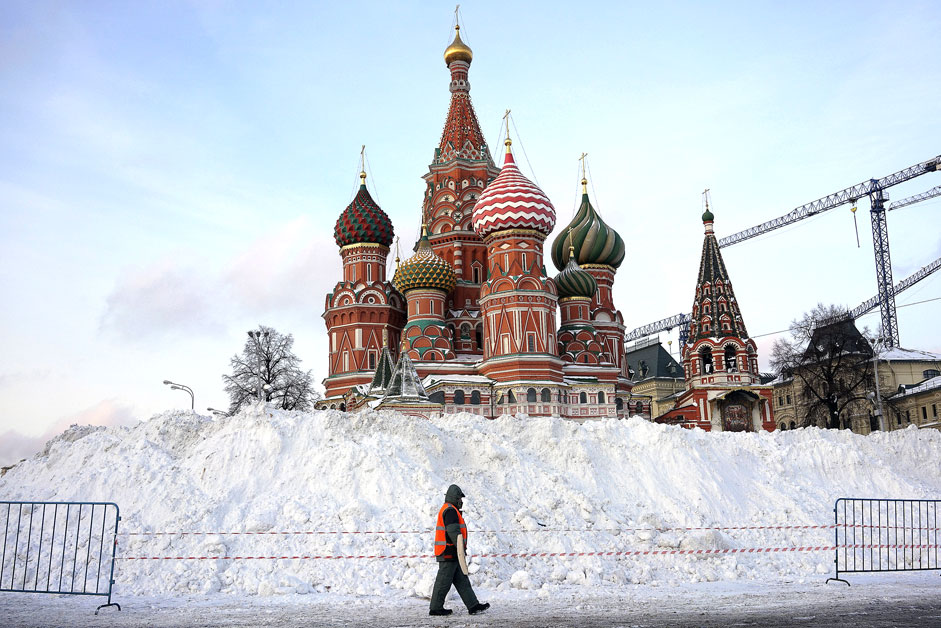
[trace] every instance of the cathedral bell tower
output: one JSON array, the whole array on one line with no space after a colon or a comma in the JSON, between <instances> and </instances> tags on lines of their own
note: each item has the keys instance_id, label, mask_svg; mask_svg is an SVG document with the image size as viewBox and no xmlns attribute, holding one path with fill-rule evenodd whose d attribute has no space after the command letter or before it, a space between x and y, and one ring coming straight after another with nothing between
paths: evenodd
<instances>
[{"instance_id":1,"label":"cathedral bell tower","mask_svg":"<svg viewBox=\"0 0 941 628\"><path fill-rule=\"evenodd\" d=\"M423 204L423 223L427 225L429 242L434 252L449 263L455 273L455 284L446 297L445 324L452 330L454 338L453 349L457 354L480 355L482 351L482 325L478 301L482 284L486 278L486 246L473 229L472 218L474 205L484 189L499 173L493 161L471 101L468 75L473 56L471 49L463 42L457 24L453 43L445 50L444 59L450 73L450 105L440 140L427 174L423 177L427 184Z\"/></svg>"},{"instance_id":2,"label":"cathedral bell tower","mask_svg":"<svg viewBox=\"0 0 941 628\"><path fill-rule=\"evenodd\" d=\"M705 210L703 214L704 240L692 311L688 340L682 348L682 359L687 389L677 397L674 408L657 419L712 431L770 431L775 428L772 403L773 395L772 386L761 384L756 343L748 335L713 228L714 216L709 207L708 190L704 194Z\"/></svg>"}]
</instances>

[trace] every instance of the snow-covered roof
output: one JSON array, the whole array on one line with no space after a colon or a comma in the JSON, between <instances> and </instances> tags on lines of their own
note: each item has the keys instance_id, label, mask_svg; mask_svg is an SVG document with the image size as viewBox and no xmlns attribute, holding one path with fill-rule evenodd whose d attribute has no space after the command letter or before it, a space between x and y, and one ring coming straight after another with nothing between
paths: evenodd
<instances>
[{"instance_id":1,"label":"snow-covered roof","mask_svg":"<svg viewBox=\"0 0 941 628\"><path fill-rule=\"evenodd\" d=\"M597 378L592 376L577 376L573 375L571 376L564 376L563 379L564 383L571 385L572 384L589 384L598 382Z\"/></svg>"},{"instance_id":2,"label":"snow-covered roof","mask_svg":"<svg viewBox=\"0 0 941 628\"><path fill-rule=\"evenodd\" d=\"M880 360L885 361L941 361L941 354L926 351L900 348L896 347L887 350L879 354Z\"/></svg>"},{"instance_id":3,"label":"snow-covered roof","mask_svg":"<svg viewBox=\"0 0 941 628\"><path fill-rule=\"evenodd\" d=\"M914 386L906 388L903 392L898 393L892 397L896 399L924 392L930 390L941 388L941 376L937 376L926 380Z\"/></svg>"},{"instance_id":4,"label":"snow-covered roof","mask_svg":"<svg viewBox=\"0 0 941 628\"><path fill-rule=\"evenodd\" d=\"M468 383L489 385L495 382L489 378L484 376L476 375L448 374L442 375L434 374L430 374L423 379L423 383L426 387L440 383Z\"/></svg>"}]
</instances>

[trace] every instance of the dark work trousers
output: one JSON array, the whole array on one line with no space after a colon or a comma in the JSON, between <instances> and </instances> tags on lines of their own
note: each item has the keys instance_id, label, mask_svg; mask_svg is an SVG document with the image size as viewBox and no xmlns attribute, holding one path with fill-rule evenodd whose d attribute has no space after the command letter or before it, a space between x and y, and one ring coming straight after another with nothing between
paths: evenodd
<instances>
[{"instance_id":1,"label":"dark work trousers","mask_svg":"<svg viewBox=\"0 0 941 628\"><path fill-rule=\"evenodd\" d=\"M439 610L443 608L445 599L453 584L466 607L470 609L479 603L471 585L469 578L461 571L458 561L439 561L439 568L432 593L430 610Z\"/></svg>"}]
</instances>

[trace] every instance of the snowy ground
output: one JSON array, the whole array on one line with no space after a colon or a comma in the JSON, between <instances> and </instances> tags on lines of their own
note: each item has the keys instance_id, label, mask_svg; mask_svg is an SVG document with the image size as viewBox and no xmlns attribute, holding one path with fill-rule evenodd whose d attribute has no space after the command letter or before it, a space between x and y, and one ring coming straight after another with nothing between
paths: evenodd
<instances>
[{"instance_id":1,"label":"snowy ground","mask_svg":"<svg viewBox=\"0 0 941 628\"><path fill-rule=\"evenodd\" d=\"M104 609L98 618L91 614L101 599L0 593L0 625L255 626L324 625L453 626L662 625L766 625L941 626L939 572L856 576L853 587L823 582L833 571L833 551L747 551L833 545L833 500L845 496L917 499L941 499L941 431L912 429L866 435L816 429L754 434L712 434L630 419L579 424L551 418L505 417L490 421L469 414L421 420L390 413L282 412L258 406L233 417L214 419L189 412L168 412L132 427L73 427L0 478L0 500L117 502L122 508L114 596L125 610ZM481 598L495 605L489 613L472 619L452 600L457 615L448 620L428 620L427 605L436 569L431 553L433 518L450 483L458 483L466 493L472 580ZM37 555L22 538L6 547L4 561L18 560L20 573L35 574ZM569 553L634 552L629 556L530 556L542 552ZM329 556L302 560L228 557ZM361 558L373 555L407 555L413 558Z\"/></svg>"},{"instance_id":2,"label":"snowy ground","mask_svg":"<svg viewBox=\"0 0 941 628\"><path fill-rule=\"evenodd\" d=\"M443 618L427 617L427 600L314 594L309 596L243 597L218 595L186 597L134 597L118 600L123 610L108 608L94 616L97 599L24 594L0 594L0 615L6 628L49 626L170 627L197 627L382 626L395 627L446 626L456 628L503 626L526 628L570 626L597 627L689 626L715 628L737 626L783 627L817 626L867 628L886 627L917 627L936 628L941 625L941 575L937 572L851 576L852 587L839 583L824 584L824 577L804 582L697 583L666 586L632 585L616 589L584 590L579 587L560 588L549 595L527 592L498 593L479 590L481 597L494 605L484 614L470 617L455 596L447 601L456 614Z\"/></svg>"}]
</instances>

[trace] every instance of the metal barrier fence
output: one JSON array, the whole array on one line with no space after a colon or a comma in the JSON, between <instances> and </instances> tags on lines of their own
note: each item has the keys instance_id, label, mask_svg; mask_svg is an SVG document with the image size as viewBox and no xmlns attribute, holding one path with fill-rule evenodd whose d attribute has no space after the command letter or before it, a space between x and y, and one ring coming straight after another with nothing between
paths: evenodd
<instances>
[{"instance_id":1,"label":"metal barrier fence","mask_svg":"<svg viewBox=\"0 0 941 628\"><path fill-rule=\"evenodd\" d=\"M103 607L116 606L120 611L120 605L111 601L118 526L120 518L118 505L108 502L34 502L0 501L0 518L4 518L2 553L0 557L0 592L23 592L77 595L107 596L107 603L97 607L95 614Z\"/></svg>"},{"instance_id":2,"label":"metal barrier fence","mask_svg":"<svg viewBox=\"0 0 941 628\"><path fill-rule=\"evenodd\" d=\"M867 498L841 498L835 501L835 577L826 579L848 583L840 574L855 573L937 570L941 568L939 545L941 540L939 510L940 500L873 499Z\"/></svg>"}]
</instances>

